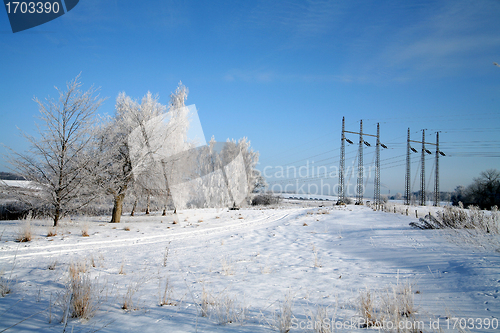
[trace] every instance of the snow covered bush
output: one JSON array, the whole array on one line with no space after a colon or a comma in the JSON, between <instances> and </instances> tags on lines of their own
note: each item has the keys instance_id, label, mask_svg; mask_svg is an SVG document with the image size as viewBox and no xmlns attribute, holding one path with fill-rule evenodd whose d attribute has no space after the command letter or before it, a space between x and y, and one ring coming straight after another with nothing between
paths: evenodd
<instances>
[{"instance_id":1,"label":"snow covered bush","mask_svg":"<svg viewBox=\"0 0 500 333\"><path fill-rule=\"evenodd\" d=\"M491 211L484 211L475 206L471 206L466 210L460 202L458 207L454 206L447 206L435 217L429 214L424 217L426 218L420 218L419 222L413 222L409 224L414 227L422 229L464 229L470 231L475 231L481 233L498 235L500 232L500 214L497 207L492 207Z\"/></svg>"},{"instance_id":2,"label":"snow covered bush","mask_svg":"<svg viewBox=\"0 0 500 333\"><path fill-rule=\"evenodd\" d=\"M252 200L251 204L255 206L257 205L261 205L265 206L274 204L278 204L281 200L281 196L275 196L274 194L270 193L261 193L263 194L258 194L253 197Z\"/></svg>"}]
</instances>

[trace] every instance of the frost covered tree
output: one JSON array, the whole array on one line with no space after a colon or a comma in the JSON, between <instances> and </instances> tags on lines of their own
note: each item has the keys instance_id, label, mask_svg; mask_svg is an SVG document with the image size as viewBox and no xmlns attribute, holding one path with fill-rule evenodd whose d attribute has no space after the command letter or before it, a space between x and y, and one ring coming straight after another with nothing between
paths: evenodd
<instances>
[{"instance_id":1,"label":"frost covered tree","mask_svg":"<svg viewBox=\"0 0 500 333\"><path fill-rule=\"evenodd\" d=\"M100 181L107 194L113 195L114 203L111 222L120 222L125 196L135 181L135 187L151 195L160 195L169 198L172 162L169 164L164 161L185 148L185 139L188 126L187 111L183 106L187 95L187 89L181 83L175 93L171 95L170 103L168 108L158 102L158 96L153 96L149 91L139 104L123 93L119 94L116 103L116 115L102 128L99 141L101 156L100 163L101 171Z\"/></svg>"},{"instance_id":2,"label":"frost covered tree","mask_svg":"<svg viewBox=\"0 0 500 333\"><path fill-rule=\"evenodd\" d=\"M253 192L259 180L258 177L260 173L255 168L259 159L259 154L252 149L250 142L246 137L244 137L237 141L233 140L227 140L224 148L221 153L221 157L224 165L230 164L229 163L240 155L243 161L244 169L240 170L245 174L246 180L246 186L245 191L248 197ZM237 175L233 173L230 177L237 177ZM235 172L239 172L236 169Z\"/></svg>"},{"instance_id":3,"label":"frost covered tree","mask_svg":"<svg viewBox=\"0 0 500 333\"><path fill-rule=\"evenodd\" d=\"M116 112L114 117L110 119L102 126L98 140L100 149L99 163L100 171L100 177L99 182L104 189L106 193L113 196L113 209L111 222L120 222L125 196L134 180L134 172L146 172L149 154L141 154L140 150L149 145L149 134L146 128L146 123L152 119L162 115L165 111L165 107L158 102L158 97L148 92L143 98L140 104L132 99L124 93L119 94L116 101ZM131 142L130 137L134 133L138 133L139 140ZM134 157L136 161L136 170L134 170ZM132 143L140 147L131 147Z\"/></svg>"},{"instance_id":4,"label":"frost covered tree","mask_svg":"<svg viewBox=\"0 0 500 333\"><path fill-rule=\"evenodd\" d=\"M162 178L162 186L159 190L163 193L164 201L164 206L163 215L165 215L168 202L171 202L174 207L174 213L177 210L176 201L172 195L172 185L188 180L187 171L193 168L185 164L192 165L193 161L191 157L184 153L194 146L188 139L187 134L190 124L189 115L189 111L185 104L188 96L188 89L180 81L175 93L170 94L170 99L167 116L168 121L165 129L166 135L162 142L162 147L160 155L157 160L158 164L161 168L159 174ZM182 191L182 187L176 189L177 192ZM182 196L184 193L176 193Z\"/></svg>"},{"instance_id":5,"label":"frost covered tree","mask_svg":"<svg viewBox=\"0 0 500 333\"><path fill-rule=\"evenodd\" d=\"M230 140L223 142L218 142L212 137L208 145L199 150L196 164L198 168L197 173L201 179L199 185L201 189L199 192L203 194L203 198L199 198L198 201L203 203L205 207L233 206L238 206L248 199L258 182L258 171L254 169L258 161L258 153L254 152L250 147L250 142L245 138L238 140L240 141Z\"/></svg>"},{"instance_id":6,"label":"frost covered tree","mask_svg":"<svg viewBox=\"0 0 500 333\"><path fill-rule=\"evenodd\" d=\"M47 98L44 103L37 98L33 100L38 104L41 122L37 124L38 136L33 136L23 133L30 145L29 151L25 153L14 153L12 164L15 172L31 182L36 191L32 191L34 201L40 201L53 219L54 226L58 225L59 220L68 213L82 208L94 199L95 193L91 187L92 172L94 160L90 154L90 146L94 129L96 112L104 100L99 98L97 91L93 86L86 91L81 91L80 74L75 79L67 83L65 91L56 88L59 94L59 99Z\"/></svg>"}]
</instances>

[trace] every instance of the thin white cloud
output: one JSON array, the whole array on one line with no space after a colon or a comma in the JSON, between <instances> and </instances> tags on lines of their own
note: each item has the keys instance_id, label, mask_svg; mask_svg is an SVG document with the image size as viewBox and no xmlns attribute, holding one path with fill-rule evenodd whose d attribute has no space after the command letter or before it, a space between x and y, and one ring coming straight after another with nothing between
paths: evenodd
<instances>
[{"instance_id":1,"label":"thin white cloud","mask_svg":"<svg viewBox=\"0 0 500 333\"><path fill-rule=\"evenodd\" d=\"M407 80L424 76L442 77L460 75L467 71L477 69L478 64L485 62L485 66L490 64L493 59L487 62L487 57L498 53L500 45L500 25L498 19L500 12L500 3L486 2L452 1L439 8L435 6L416 22L386 36L386 42L378 44L366 44L362 50L371 57L366 57L359 69L370 76L375 80L386 79L390 80L403 78ZM349 72L357 73L356 65L350 64ZM359 53L354 58L359 60Z\"/></svg>"}]
</instances>

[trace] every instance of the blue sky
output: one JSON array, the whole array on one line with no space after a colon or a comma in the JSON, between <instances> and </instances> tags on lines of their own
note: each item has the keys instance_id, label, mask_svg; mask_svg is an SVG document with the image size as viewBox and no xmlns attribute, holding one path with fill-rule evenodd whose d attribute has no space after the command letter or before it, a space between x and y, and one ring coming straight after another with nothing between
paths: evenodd
<instances>
[{"instance_id":1,"label":"blue sky","mask_svg":"<svg viewBox=\"0 0 500 333\"><path fill-rule=\"evenodd\" d=\"M0 9L0 116L0 142L22 152L27 148L17 128L33 134L37 106L31 99L57 95L54 86L61 87L81 72L84 89L92 84L101 87L101 96L109 97L99 112L113 115L115 98L122 91L139 100L147 91L159 94L161 103L166 103L180 80L190 89L188 104L196 104L205 135L219 141L247 136L261 156L259 168L276 171L278 166L314 166L338 167L341 121L345 115L347 130L358 131L361 118L367 133L375 134L377 121L381 127L381 139L390 148L382 153L382 193L404 192L404 158L407 127L411 128L413 140L421 140L421 129L427 129L427 140L434 142L436 130L440 132L442 150L448 155L440 160L442 190L453 190L458 184L467 185L483 170L500 167L500 68L492 64L500 61L500 0L460 1L176 1L80 0L79 4L66 15L40 26L15 34L11 32L6 12ZM347 165L353 164L357 147L347 147ZM373 160L373 148L366 148L364 161L368 166ZM427 160L428 179L432 179L433 156ZM419 156L415 154L411 178L416 175ZM0 160L0 170L6 170L6 160Z\"/></svg>"}]
</instances>

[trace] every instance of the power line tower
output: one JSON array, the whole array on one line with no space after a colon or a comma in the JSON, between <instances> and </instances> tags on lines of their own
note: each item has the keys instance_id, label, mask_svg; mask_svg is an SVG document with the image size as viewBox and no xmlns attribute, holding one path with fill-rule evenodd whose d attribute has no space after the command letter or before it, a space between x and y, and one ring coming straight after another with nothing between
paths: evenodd
<instances>
[{"instance_id":1,"label":"power line tower","mask_svg":"<svg viewBox=\"0 0 500 333\"><path fill-rule=\"evenodd\" d=\"M407 141L407 146L406 163L406 167L405 188L405 205L410 205L411 193L411 175L410 171L411 163L411 150L417 151L411 147L410 142L410 128L408 128Z\"/></svg>"},{"instance_id":2,"label":"power line tower","mask_svg":"<svg viewBox=\"0 0 500 333\"><path fill-rule=\"evenodd\" d=\"M339 187L340 185L337 204L345 203L345 192L344 187L345 177L344 172L345 174L345 140L346 142L345 133L345 117L343 117L342 120L341 146L340 166L339 179Z\"/></svg>"},{"instance_id":3,"label":"power line tower","mask_svg":"<svg viewBox=\"0 0 500 333\"><path fill-rule=\"evenodd\" d=\"M376 153L375 172L374 187L374 200L376 207L376 209L379 209L379 205L381 204L380 189L380 146L382 145L380 142L380 127L378 122L377 124L377 128Z\"/></svg>"},{"instance_id":4,"label":"power line tower","mask_svg":"<svg viewBox=\"0 0 500 333\"><path fill-rule=\"evenodd\" d=\"M427 151L426 152L425 145L425 129L423 129L422 132L422 137L421 164L421 169L420 186L421 190L420 191L420 204L421 206L425 206L426 197L425 194L425 155Z\"/></svg>"},{"instance_id":5,"label":"power line tower","mask_svg":"<svg viewBox=\"0 0 500 333\"><path fill-rule=\"evenodd\" d=\"M439 148L439 132L440 131L436 132L436 151L435 170L435 174L434 195L434 206L439 206L440 199L439 180L439 156L446 156Z\"/></svg>"},{"instance_id":6,"label":"power line tower","mask_svg":"<svg viewBox=\"0 0 500 333\"><path fill-rule=\"evenodd\" d=\"M421 157L420 191L419 204L425 206L426 197L425 188L425 160L426 154L433 154L429 150L425 148L426 144L436 146L436 171L435 175L434 196L434 205L437 206L439 202L439 155L444 156L446 155L439 150L439 131L437 134L436 143L425 142L425 129L422 130L422 141L415 141L410 139L410 130L408 127L407 150L406 177L405 182L405 204L409 205L410 203L411 190L410 189L410 164L411 166L410 159L411 151L416 153L418 151L410 146L410 142L422 144Z\"/></svg>"},{"instance_id":7,"label":"power line tower","mask_svg":"<svg viewBox=\"0 0 500 333\"><path fill-rule=\"evenodd\" d=\"M364 144L363 135L363 127L362 120L360 120L359 144L358 151L358 170L357 175L356 198L356 204L360 205L363 204L363 195L364 190L363 181L364 175L363 152L363 142Z\"/></svg>"},{"instance_id":8,"label":"power line tower","mask_svg":"<svg viewBox=\"0 0 500 333\"><path fill-rule=\"evenodd\" d=\"M363 124L361 119L360 124L360 132L345 131L345 119L343 116L342 124L341 147L340 172L339 177L340 188L339 193L339 201L344 202L345 198L345 141L353 145L352 141L345 137L345 133L349 133L359 135L358 160L358 168L356 194L356 204L363 204L364 186L363 180L364 176L363 151L363 144L369 147L372 146L367 142L363 138L364 135L378 138L377 139L376 152L376 168L374 190L375 188L374 198L376 205L380 205L381 201L380 196L380 147L386 148L388 147L380 142L380 131L379 124L377 124L377 135L363 133Z\"/></svg>"}]
</instances>

